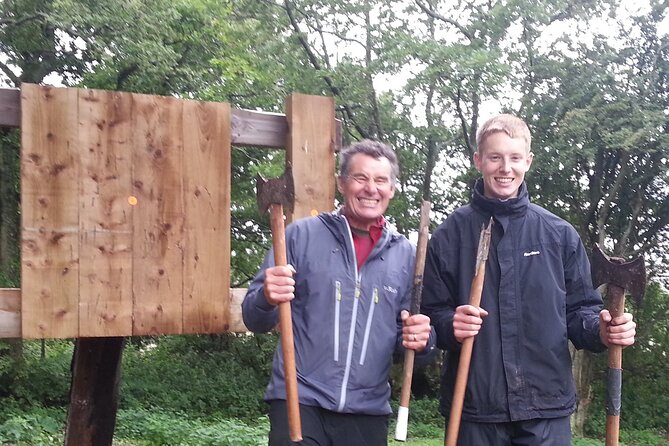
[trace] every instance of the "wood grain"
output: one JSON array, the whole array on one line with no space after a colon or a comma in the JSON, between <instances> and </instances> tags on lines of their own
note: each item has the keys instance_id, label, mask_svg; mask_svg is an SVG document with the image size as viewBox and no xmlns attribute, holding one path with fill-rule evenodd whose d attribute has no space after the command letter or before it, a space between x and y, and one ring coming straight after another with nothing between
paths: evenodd
<instances>
[{"instance_id":1,"label":"wood grain","mask_svg":"<svg viewBox=\"0 0 669 446\"><path fill-rule=\"evenodd\" d=\"M299 94L294 94L286 99L286 117L289 129L286 144L286 160L291 163L295 187L295 208L292 214L287 212L287 220L289 221L314 215L320 212L332 210L335 196L335 144L336 134L333 98Z\"/></svg>"},{"instance_id":2,"label":"wood grain","mask_svg":"<svg viewBox=\"0 0 669 446\"><path fill-rule=\"evenodd\" d=\"M132 333L132 207L128 200L131 193L131 125L132 95L96 90L79 90L79 153L81 158L80 229L80 258L79 335L84 337L113 336Z\"/></svg>"},{"instance_id":3,"label":"wood grain","mask_svg":"<svg viewBox=\"0 0 669 446\"><path fill-rule=\"evenodd\" d=\"M183 324L185 333L210 333L226 331L229 325L230 249L231 161L230 128L230 108L228 104L185 101L183 116L184 154L184 192L185 214L184 237L184 293Z\"/></svg>"},{"instance_id":4,"label":"wood grain","mask_svg":"<svg viewBox=\"0 0 669 446\"><path fill-rule=\"evenodd\" d=\"M133 211L133 335L156 335L182 332L183 252L184 207L183 200L182 164L183 150L182 101L171 98L135 94L133 98L134 102L133 127L133 194L138 201Z\"/></svg>"},{"instance_id":5,"label":"wood grain","mask_svg":"<svg viewBox=\"0 0 669 446\"><path fill-rule=\"evenodd\" d=\"M77 90L25 85L22 90L22 148L21 152L22 228L22 329L24 338L73 337L78 336L79 258L78 213L79 198L79 159L77 155Z\"/></svg>"}]
</instances>

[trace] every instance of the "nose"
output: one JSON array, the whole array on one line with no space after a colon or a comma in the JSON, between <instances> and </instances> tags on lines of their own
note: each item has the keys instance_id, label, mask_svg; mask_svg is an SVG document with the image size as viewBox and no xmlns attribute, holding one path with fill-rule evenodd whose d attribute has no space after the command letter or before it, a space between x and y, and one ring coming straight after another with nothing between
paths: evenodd
<instances>
[{"instance_id":1,"label":"nose","mask_svg":"<svg viewBox=\"0 0 669 446\"><path fill-rule=\"evenodd\" d=\"M373 178L371 178L367 180L364 185L364 190L368 192L376 192L377 188L377 186Z\"/></svg>"},{"instance_id":2,"label":"nose","mask_svg":"<svg viewBox=\"0 0 669 446\"><path fill-rule=\"evenodd\" d=\"M510 160L506 158L502 158L502 162L500 166L501 171L506 172L510 171Z\"/></svg>"}]
</instances>

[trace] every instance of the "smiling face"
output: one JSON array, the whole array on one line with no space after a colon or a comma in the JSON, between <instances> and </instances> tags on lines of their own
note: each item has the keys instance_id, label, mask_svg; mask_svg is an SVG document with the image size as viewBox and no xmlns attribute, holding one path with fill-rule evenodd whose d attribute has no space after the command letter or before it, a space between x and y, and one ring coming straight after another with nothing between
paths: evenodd
<instances>
[{"instance_id":1,"label":"smiling face","mask_svg":"<svg viewBox=\"0 0 669 446\"><path fill-rule=\"evenodd\" d=\"M497 131L487 136L480 144L478 150L474 155L474 162L476 167L482 174L484 186L484 195L489 198L495 198L503 200L516 197L525 175L532 163L533 154L527 151L527 142L522 138L512 138L503 131Z\"/></svg>"},{"instance_id":2,"label":"smiling face","mask_svg":"<svg viewBox=\"0 0 669 446\"><path fill-rule=\"evenodd\" d=\"M349 223L352 227L363 230L367 230L378 221L379 217L383 215L395 193L395 188L392 176L392 169L390 161L386 157L375 158L361 153L357 153L351 157L346 177L339 176L337 181L338 189L344 198L343 214L347 217Z\"/></svg>"}]
</instances>

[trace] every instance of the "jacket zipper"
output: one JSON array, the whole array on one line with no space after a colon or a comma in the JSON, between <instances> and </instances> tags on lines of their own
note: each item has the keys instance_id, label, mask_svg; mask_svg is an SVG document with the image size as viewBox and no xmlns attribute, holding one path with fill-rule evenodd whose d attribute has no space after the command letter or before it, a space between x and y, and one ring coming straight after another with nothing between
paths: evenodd
<instances>
[{"instance_id":1,"label":"jacket zipper","mask_svg":"<svg viewBox=\"0 0 669 446\"><path fill-rule=\"evenodd\" d=\"M371 302L367 320L364 334L362 350L359 363L360 365L364 365L366 355L373 317L374 311L379 300L379 295L377 286L375 287L373 293L373 297Z\"/></svg>"},{"instance_id":2,"label":"jacket zipper","mask_svg":"<svg viewBox=\"0 0 669 446\"><path fill-rule=\"evenodd\" d=\"M359 276L356 280L355 295L353 304L353 308L347 350L345 370L341 388L340 399L338 410L343 411L346 401L347 386L350 374L352 358L353 346L355 335L355 328L357 317L357 313L361 291L360 288L360 279Z\"/></svg>"},{"instance_id":3,"label":"jacket zipper","mask_svg":"<svg viewBox=\"0 0 669 446\"><path fill-rule=\"evenodd\" d=\"M340 323L339 321L340 317L340 310L342 297L341 292L341 282L336 280L335 285L335 311L334 334L334 361L337 362L339 361L339 351L340 331L339 327Z\"/></svg>"}]
</instances>

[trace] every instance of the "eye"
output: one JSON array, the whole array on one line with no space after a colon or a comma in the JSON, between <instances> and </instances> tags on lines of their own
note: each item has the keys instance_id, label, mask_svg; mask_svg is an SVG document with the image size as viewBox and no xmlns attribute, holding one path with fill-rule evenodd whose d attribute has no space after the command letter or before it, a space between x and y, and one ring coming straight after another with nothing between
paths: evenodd
<instances>
[{"instance_id":1,"label":"eye","mask_svg":"<svg viewBox=\"0 0 669 446\"><path fill-rule=\"evenodd\" d=\"M361 184L366 184L368 181L368 177L364 175L353 175L352 178L357 182Z\"/></svg>"},{"instance_id":2,"label":"eye","mask_svg":"<svg viewBox=\"0 0 669 446\"><path fill-rule=\"evenodd\" d=\"M389 178L385 177L376 177L375 180L376 185L380 186L384 186L388 185L390 181Z\"/></svg>"}]
</instances>

